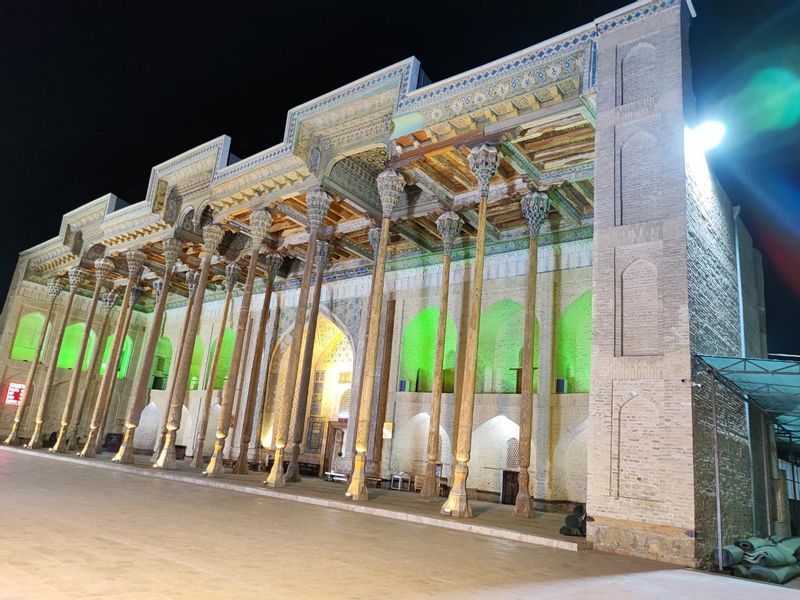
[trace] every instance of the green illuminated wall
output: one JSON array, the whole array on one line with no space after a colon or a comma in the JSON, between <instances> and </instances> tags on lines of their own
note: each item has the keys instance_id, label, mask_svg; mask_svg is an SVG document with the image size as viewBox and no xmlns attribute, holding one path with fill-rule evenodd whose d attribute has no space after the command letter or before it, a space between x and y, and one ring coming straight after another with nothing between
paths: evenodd
<instances>
[{"instance_id":1,"label":"green illuminated wall","mask_svg":"<svg viewBox=\"0 0 800 600\"><path fill-rule=\"evenodd\" d=\"M484 311L481 316L478 348L476 393L516 393L517 373L515 369L521 367L524 326L524 308L520 303L506 299L494 303ZM536 320L534 335L534 390L538 390L538 369L539 341L539 324Z\"/></svg>"},{"instance_id":2,"label":"green illuminated wall","mask_svg":"<svg viewBox=\"0 0 800 600\"><path fill-rule=\"evenodd\" d=\"M555 331L555 360L554 375L555 379L566 379L568 393L589 393L591 353L591 332L592 296L591 292L586 292L567 307L558 318Z\"/></svg>"},{"instance_id":3,"label":"green illuminated wall","mask_svg":"<svg viewBox=\"0 0 800 600\"><path fill-rule=\"evenodd\" d=\"M203 343L198 335L195 340L192 356L191 364L188 379L188 390L195 390L199 389L200 377L204 352Z\"/></svg>"},{"instance_id":4,"label":"green illuminated wall","mask_svg":"<svg viewBox=\"0 0 800 600\"><path fill-rule=\"evenodd\" d=\"M132 354L132 340L130 336L126 336L123 345L122 351L116 376L120 379L126 377ZM99 371L99 375L103 375L106 371L109 361L114 338L114 333L107 338Z\"/></svg>"},{"instance_id":5,"label":"green illuminated wall","mask_svg":"<svg viewBox=\"0 0 800 600\"><path fill-rule=\"evenodd\" d=\"M415 315L403 330L400 361L399 378L410 381L410 391L416 390L429 393L432 389L436 341L439 313L438 307L427 307ZM448 316L445 334L444 359L444 369L451 369L455 367L455 361L457 342L457 330L456 325L452 318Z\"/></svg>"},{"instance_id":6,"label":"green illuminated wall","mask_svg":"<svg viewBox=\"0 0 800 600\"><path fill-rule=\"evenodd\" d=\"M228 375L236 334L234 328L226 328L224 332L221 351L213 385L213 389L223 389L225 381ZM216 349L217 339L212 342L210 348L208 361L209 367L206 374L205 388L208 388L208 378L210 374L210 366Z\"/></svg>"},{"instance_id":7,"label":"green illuminated wall","mask_svg":"<svg viewBox=\"0 0 800 600\"><path fill-rule=\"evenodd\" d=\"M45 321L44 315L40 313L28 313L20 318L15 335L11 353L11 360L31 361L34 357L38 340ZM50 325L48 325L48 331L44 346L46 347L49 335ZM43 355L39 360L43 362Z\"/></svg>"},{"instance_id":8,"label":"green illuminated wall","mask_svg":"<svg viewBox=\"0 0 800 600\"><path fill-rule=\"evenodd\" d=\"M162 336L157 342L152 366L150 384L150 389L165 390L167 385L172 359L172 345L170 339L166 336Z\"/></svg>"},{"instance_id":9,"label":"green illuminated wall","mask_svg":"<svg viewBox=\"0 0 800 600\"><path fill-rule=\"evenodd\" d=\"M57 367L65 369L74 369L77 363L79 353L85 329L85 323L75 323L65 328L64 334L57 361ZM81 370L87 372L96 341L96 335L94 331L90 331L89 340L85 353Z\"/></svg>"}]
</instances>

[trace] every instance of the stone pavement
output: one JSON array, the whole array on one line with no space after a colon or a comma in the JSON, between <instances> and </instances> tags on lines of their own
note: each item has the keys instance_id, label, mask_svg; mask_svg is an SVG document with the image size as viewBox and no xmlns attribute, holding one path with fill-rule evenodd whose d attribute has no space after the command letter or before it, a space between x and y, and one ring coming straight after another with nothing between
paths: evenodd
<instances>
[{"instance_id":1,"label":"stone pavement","mask_svg":"<svg viewBox=\"0 0 800 600\"><path fill-rule=\"evenodd\" d=\"M42 453L0 450L0 501L4 510L0 526L0 599L23 598L310 598L547 598L729 598L747 595L760 598L795 598L797 592L739 579L704 574L653 562L591 551L573 552L398 520L154 477L134 476L115 465L108 469L70 460L48 460ZM321 495L326 485L343 494L343 487L317 483ZM249 477L257 484L258 473Z\"/></svg>"}]
</instances>

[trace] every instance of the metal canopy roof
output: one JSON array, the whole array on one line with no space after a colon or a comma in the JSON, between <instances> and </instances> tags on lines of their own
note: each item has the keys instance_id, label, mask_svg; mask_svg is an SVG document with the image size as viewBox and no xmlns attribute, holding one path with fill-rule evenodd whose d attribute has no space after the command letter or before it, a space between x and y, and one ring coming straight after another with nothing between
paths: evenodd
<instances>
[{"instance_id":1,"label":"metal canopy roof","mask_svg":"<svg viewBox=\"0 0 800 600\"><path fill-rule=\"evenodd\" d=\"M757 403L773 420L778 426L775 431L776 441L789 444L800 440L800 361L777 359L723 357L700 355L699 358L707 364L718 376L734 386L748 399Z\"/></svg>"}]
</instances>

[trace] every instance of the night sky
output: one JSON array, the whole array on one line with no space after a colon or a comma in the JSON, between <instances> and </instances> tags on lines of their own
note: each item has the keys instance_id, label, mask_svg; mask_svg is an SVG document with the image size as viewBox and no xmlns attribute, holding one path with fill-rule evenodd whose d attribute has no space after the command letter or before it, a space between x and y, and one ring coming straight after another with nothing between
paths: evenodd
<instances>
[{"instance_id":1,"label":"night sky","mask_svg":"<svg viewBox=\"0 0 800 600\"><path fill-rule=\"evenodd\" d=\"M143 200L152 166L222 134L232 136L232 153L244 158L282 140L287 109L414 54L434 82L570 30L628 3L619 1L504 2L427 0L419 3L356 2L208 2L89 0L0 0L0 201L7 212L0 244L0 297L4 297L20 251L57 235L62 214L111 191L130 203ZM744 218L765 258L769 352L800 354L800 33L800 2L788 0L694 0L698 15L691 29L694 86L699 117L720 119L729 125L725 141L708 156L733 203L743 205Z\"/></svg>"}]
</instances>

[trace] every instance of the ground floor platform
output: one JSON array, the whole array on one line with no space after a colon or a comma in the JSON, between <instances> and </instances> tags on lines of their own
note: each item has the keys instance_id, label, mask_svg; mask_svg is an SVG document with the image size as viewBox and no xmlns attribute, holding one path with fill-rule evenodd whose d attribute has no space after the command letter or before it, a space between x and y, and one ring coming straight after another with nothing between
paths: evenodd
<instances>
[{"instance_id":1,"label":"ground floor platform","mask_svg":"<svg viewBox=\"0 0 800 600\"><path fill-rule=\"evenodd\" d=\"M204 598L208 597L321 598L577 598L728 598L732 597L791 598L798 592L749 581L705 574L655 562L586 550L581 552L488 534L481 527L541 536L560 515L548 515L520 524L507 513L510 507L476 503L476 518L465 525L478 528L471 532L429 526L437 507L420 503L413 494L376 489L374 502L339 510L344 486L310 479L278 492L261 487L262 473L205 480L185 468L148 477L140 475L153 472L145 466L123 467L104 459L84 460L2 447L0 454L0 501L3 505L0 553L0 598ZM406 513L406 519L394 516L387 513Z\"/></svg>"}]
</instances>

